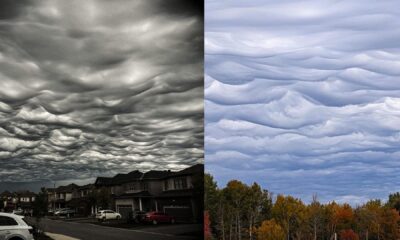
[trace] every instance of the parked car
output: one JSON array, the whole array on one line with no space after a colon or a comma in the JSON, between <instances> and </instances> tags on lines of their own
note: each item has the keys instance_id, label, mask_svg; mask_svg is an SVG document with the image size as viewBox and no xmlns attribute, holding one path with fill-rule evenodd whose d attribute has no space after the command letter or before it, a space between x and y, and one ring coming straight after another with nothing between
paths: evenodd
<instances>
[{"instance_id":1,"label":"parked car","mask_svg":"<svg viewBox=\"0 0 400 240\"><path fill-rule=\"evenodd\" d=\"M97 220L102 221L114 219L121 219L121 215L118 213L114 211L110 210L100 210L96 215L96 219L99 219Z\"/></svg>"},{"instance_id":2,"label":"parked car","mask_svg":"<svg viewBox=\"0 0 400 240\"><path fill-rule=\"evenodd\" d=\"M17 210L13 210L12 213L12 214L21 215L21 216L24 215L24 211L21 209L15 209Z\"/></svg>"},{"instance_id":3,"label":"parked car","mask_svg":"<svg viewBox=\"0 0 400 240\"><path fill-rule=\"evenodd\" d=\"M0 239L4 239L6 240L13 239L30 240L34 240L34 235L33 237L34 229L26 223L23 219L25 217L14 214L4 213L0 213Z\"/></svg>"},{"instance_id":4,"label":"parked car","mask_svg":"<svg viewBox=\"0 0 400 240\"><path fill-rule=\"evenodd\" d=\"M54 215L56 210L54 209L48 209L47 215L51 216Z\"/></svg>"},{"instance_id":5,"label":"parked car","mask_svg":"<svg viewBox=\"0 0 400 240\"><path fill-rule=\"evenodd\" d=\"M135 210L129 213L128 222L133 222L138 223L143 222L143 221L145 217L146 213L145 211Z\"/></svg>"},{"instance_id":6,"label":"parked car","mask_svg":"<svg viewBox=\"0 0 400 240\"><path fill-rule=\"evenodd\" d=\"M175 219L174 217L162 212L147 212L143 220L145 222L151 223L155 225L159 223L175 223Z\"/></svg>"},{"instance_id":7,"label":"parked car","mask_svg":"<svg viewBox=\"0 0 400 240\"><path fill-rule=\"evenodd\" d=\"M54 213L55 216L73 216L75 214L75 210L67 208L66 208L59 210Z\"/></svg>"}]
</instances>

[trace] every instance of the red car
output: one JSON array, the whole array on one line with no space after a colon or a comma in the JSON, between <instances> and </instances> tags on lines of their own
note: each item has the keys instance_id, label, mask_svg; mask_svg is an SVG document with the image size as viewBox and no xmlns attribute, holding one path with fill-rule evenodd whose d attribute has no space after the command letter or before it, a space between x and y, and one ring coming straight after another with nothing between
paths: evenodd
<instances>
[{"instance_id":1,"label":"red car","mask_svg":"<svg viewBox=\"0 0 400 240\"><path fill-rule=\"evenodd\" d=\"M153 224L164 223L175 223L175 221L174 217L162 212L157 212L153 211L155 212L149 212L144 216L143 221L148 222Z\"/></svg>"}]
</instances>

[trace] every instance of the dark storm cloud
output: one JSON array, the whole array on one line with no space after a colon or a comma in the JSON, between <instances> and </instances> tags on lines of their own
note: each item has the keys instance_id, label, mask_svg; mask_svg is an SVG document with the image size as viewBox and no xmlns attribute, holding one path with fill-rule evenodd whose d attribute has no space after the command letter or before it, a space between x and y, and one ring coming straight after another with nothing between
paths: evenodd
<instances>
[{"instance_id":1,"label":"dark storm cloud","mask_svg":"<svg viewBox=\"0 0 400 240\"><path fill-rule=\"evenodd\" d=\"M31 1L29 0L2 0L0 3L0 20L9 20L15 18L24 13Z\"/></svg>"},{"instance_id":2,"label":"dark storm cloud","mask_svg":"<svg viewBox=\"0 0 400 240\"><path fill-rule=\"evenodd\" d=\"M390 192L398 191L400 146L399 124L400 120L400 44L400 27L398 1L350 1L316 0L296 1L292 0L276 1L224 1L206 0L206 74L205 78L206 116L206 154L207 168L223 184L234 176L249 182L257 181L276 193L291 194L309 201L316 192L323 201L345 201L356 204L372 198L386 198Z\"/></svg>"},{"instance_id":3,"label":"dark storm cloud","mask_svg":"<svg viewBox=\"0 0 400 240\"><path fill-rule=\"evenodd\" d=\"M46 181L91 181L96 176L107 175L134 170L167 169L177 170L203 161L203 89L202 85L203 35L202 15L197 2L193 7L179 1L173 1L177 8L157 1L37 1L28 6L16 1L8 1L2 5L10 12L1 13L0 36L0 178L0 182L32 182L36 184Z\"/></svg>"}]
</instances>

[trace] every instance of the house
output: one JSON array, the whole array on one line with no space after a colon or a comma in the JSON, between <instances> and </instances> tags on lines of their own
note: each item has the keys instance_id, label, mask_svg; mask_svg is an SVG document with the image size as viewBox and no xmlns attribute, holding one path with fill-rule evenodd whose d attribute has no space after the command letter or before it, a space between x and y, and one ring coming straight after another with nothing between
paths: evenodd
<instances>
[{"instance_id":1,"label":"house","mask_svg":"<svg viewBox=\"0 0 400 240\"><path fill-rule=\"evenodd\" d=\"M106 183L112 192L115 206L115 210L121 214L125 218L130 214L128 213L135 210L146 211L161 211L174 215L177 221L201 221L203 208L203 192L204 164L199 164L178 172L166 171L159 171L153 170L145 173L141 173L137 171L126 174L119 174L112 178L104 178L98 179L97 183Z\"/></svg>"},{"instance_id":2,"label":"house","mask_svg":"<svg viewBox=\"0 0 400 240\"><path fill-rule=\"evenodd\" d=\"M18 197L16 193L14 191L14 193L7 191L5 191L0 194L0 198L3 203L3 207L5 212L10 212L13 210L17 209Z\"/></svg>"},{"instance_id":3,"label":"house","mask_svg":"<svg viewBox=\"0 0 400 240\"><path fill-rule=\"evenodd\" d=\"M73 189L71 199L67 202L66 203L66 207L70 208L75 210L77 214L85 216L88 216L94 213L95 213L94 206L95 201L95 197L92 193L95 191L94 186L93 184L86 184L88 185L79 186L78 187Z\"/></svg>"},{"instance_id":4,"label":"house","mask_svg":"<svg viewBox=\"0 0 400 240\"><path fill-rule=\"evenodd\" d=\"M171 171L159 171L153 170L148 172L137 175L133 178L131 178L124 183L121 187L123 191L118 193L114 198L115 200L115 207L116 211L120 213L124 217L128 216L130 212L134 210L139 211L159 211L158 203L156 197L162 193L163 189L162 180L171 174Z\"/></svg>"},{"instance_id":5,"label":"house","mask_svg":"<svg viewBox=\"0 0 400 240\"><path fill-rule=\"evenodd\" d=\"M78 185L72 183L66 186L60 186L56 188L47 188L46 190L48 195L49 209L55 209L66 208L67 203L71 200L74 193L78 189Z\"/></svg>"},{"instance_id":6,"label":"house","mask_svg":"<svg viewBox=\"0 0 400 240\"><path fill-rule=\"evenodd\" d=\"M198 222L202 220L204 205L203 199L204 193L204 164L198 164L180 171L171 173L171 174L163 179L163 192L155 197L158 203L158 209L175 217L177 221L194 221Z\"/></svg>"},{"instance_id":7,"label":"house","mask_svg":"<svg viewBox=\"0 0 400 240\"><path fill-rule=\"evenodd\" d=\"M22 209L28 212L32 210L33 206L32 206L35 200L36 194L32 192L28 191L24 191L14 192L5 191L0 194L0 200L2 201L3 205L3 210L6 212L10 212L16 209Z\"/></svg>"},{"instance_id":8,"label":"house","mask_svg":"<svg viewBox=\"0 0 400 240\"><path fill-rule=\"evenodd\" d=\"M20 191L16 193L18 200L17 207L22 209L26 212L32 212L33 208L33 204L35 200L36 196L37 195L33 192L29 191Z\"/></svg>"}]
</instances>

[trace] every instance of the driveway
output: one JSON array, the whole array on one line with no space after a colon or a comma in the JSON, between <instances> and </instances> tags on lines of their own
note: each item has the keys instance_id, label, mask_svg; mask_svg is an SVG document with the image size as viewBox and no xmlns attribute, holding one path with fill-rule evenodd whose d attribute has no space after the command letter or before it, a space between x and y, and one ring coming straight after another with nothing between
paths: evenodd
<instances>
[{"instance_id":1,"label":"driveway","mask_svg":"<svg viewBox=\"0 0 400 240\"><path fill-rule=\"evenodd\" d=\"M98 225L90 223L45 219L41 219L40 228L47 232L65 235L82 240L122 240L120 239L129 240L146 240L150 239L155 240L169 240L178 239L197 240L203 239L203 236L185 236L185 233L192 232L202 226L190 224L150 226L130 228L129 229L123 228L118 228Z\"/></svg>"}]
</instances>

